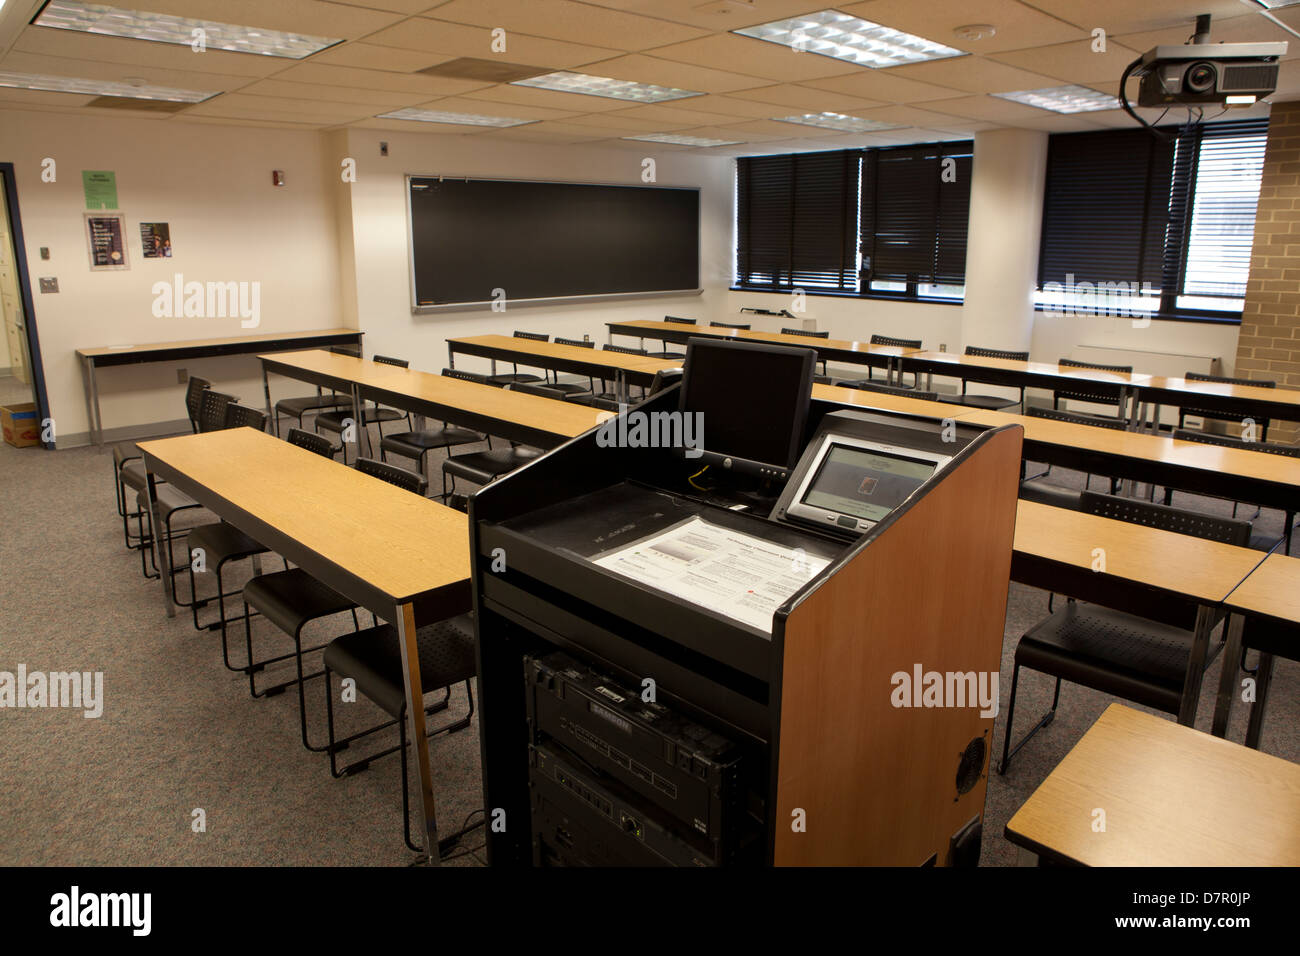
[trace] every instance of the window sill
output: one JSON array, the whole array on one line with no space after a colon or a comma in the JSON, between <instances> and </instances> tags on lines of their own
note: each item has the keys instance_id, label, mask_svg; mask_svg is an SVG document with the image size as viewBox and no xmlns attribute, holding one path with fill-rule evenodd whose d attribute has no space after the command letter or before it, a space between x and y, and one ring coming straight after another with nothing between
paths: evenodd
<instances>
[{"instance_id":1,"label":"window sill","mask_svg":"<svg viewBox=\"0 0 1300 956\"><path fill-rule=\"evenodd\" d=\"M1161 321L1226 325L1240 325L1242 321L1242 313L1224 313L1207 311L1203 312L1183 311L1172 313L1151 312L1126 315L1114 315L1113 311L1091 310L1072 307L1060 309L1038 304L1035 308L1036 313L1053 313L1066 317L1088 317L1111 318L1117 321L1134 322L1143 319Z\"/></svg>"},{"instance_id":2,"label":"window sill","mask_svg":"<svg viewBox=\"0 0 1300 956\"><path fill-rule=\"evenodd\" d=\"M908 296L876 292L870 293L834 292L803 289L803 293L809 297L861 300L874 300L937 305L962 306L965 300L957 299ZM772 295L792 295L792 289L772 289L732 286L728 291Z\"/></svg>"}]
</instances>

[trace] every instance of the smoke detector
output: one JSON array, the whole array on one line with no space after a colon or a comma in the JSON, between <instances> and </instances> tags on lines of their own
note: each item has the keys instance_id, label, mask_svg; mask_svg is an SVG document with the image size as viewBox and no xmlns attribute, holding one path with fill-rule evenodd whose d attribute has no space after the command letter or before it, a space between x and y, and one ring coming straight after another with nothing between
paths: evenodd
<instances>
[{"instance_id":1,"label":"smoke detector","mask_svg":"<svg viewBox=\"0 0 1300 956\"><path fill-rule=\"evenodd\" d=\"M994 36L996 32L996 27L989 24L969 24L954 28L953 32L956 37L963 40L974 41L985 39Z\"/></svg>"}]
</instances>

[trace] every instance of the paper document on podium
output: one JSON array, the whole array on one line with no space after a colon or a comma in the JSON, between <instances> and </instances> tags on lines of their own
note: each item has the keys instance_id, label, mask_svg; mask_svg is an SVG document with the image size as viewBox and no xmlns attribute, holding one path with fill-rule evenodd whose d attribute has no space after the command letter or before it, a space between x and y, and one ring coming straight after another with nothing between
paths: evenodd
<instances>
[{"instance_id":1,"label":"paper document on podium","mask_svg":"<svg viewBox=\"0 0 1300 956\"><path fill-rule=\"evenodd\" d=\"M830 560L692 517L666 531L592 560L596 565L744 623L770 634L774 610L829 564Z\"/></svg>"}]
</instances>

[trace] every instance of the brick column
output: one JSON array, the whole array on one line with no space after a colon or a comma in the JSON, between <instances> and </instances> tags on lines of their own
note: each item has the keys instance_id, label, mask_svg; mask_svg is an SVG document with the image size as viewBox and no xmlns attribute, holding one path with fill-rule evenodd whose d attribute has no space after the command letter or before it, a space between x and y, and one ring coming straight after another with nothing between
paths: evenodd
<instances>
[{"instance_id":1,"label":"brick column","mask_svg":"<svg viewBox=\"0 0 1300 956\"><path fill-rule=\"evenodd\" d=\"M1276 380L1278 387L1300 389L1300 101L1273 104L1270 113L1270 123L1242 323L1240 331L1234 375L1257 379ZM1268 440L1296 444L1300 436L1300 429L1295 422L1273 422L1269 427Z\"/></svg>"}]
</instances>

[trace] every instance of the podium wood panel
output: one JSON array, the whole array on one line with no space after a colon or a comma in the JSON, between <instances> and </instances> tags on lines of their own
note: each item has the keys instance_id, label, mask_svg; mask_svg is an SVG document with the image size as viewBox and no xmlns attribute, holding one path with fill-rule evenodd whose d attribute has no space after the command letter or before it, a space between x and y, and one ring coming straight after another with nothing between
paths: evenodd
<instances>
[{"instance_id":1,"label":"podium wood panel","mask_svg":"<svg viewBox=\"0 0 1300 956\"><path fill-rule=\"evenodd\" d=\"M980 708L895 708L891 675L920 663L924 671L999 673L1016 515L1022 432L1013 428L991 433L965 460L791 611L785 623L780 698L774 861L777 865L921 865L933 854L945 865L950 836L983 811L994 717L980 717ZM986 750L982 776L971 790L960 796L955 783L960 756L973 738L983 738ZM792 832L792 810L805 810L807 832Z\"/></svg>"}]
</instances>

